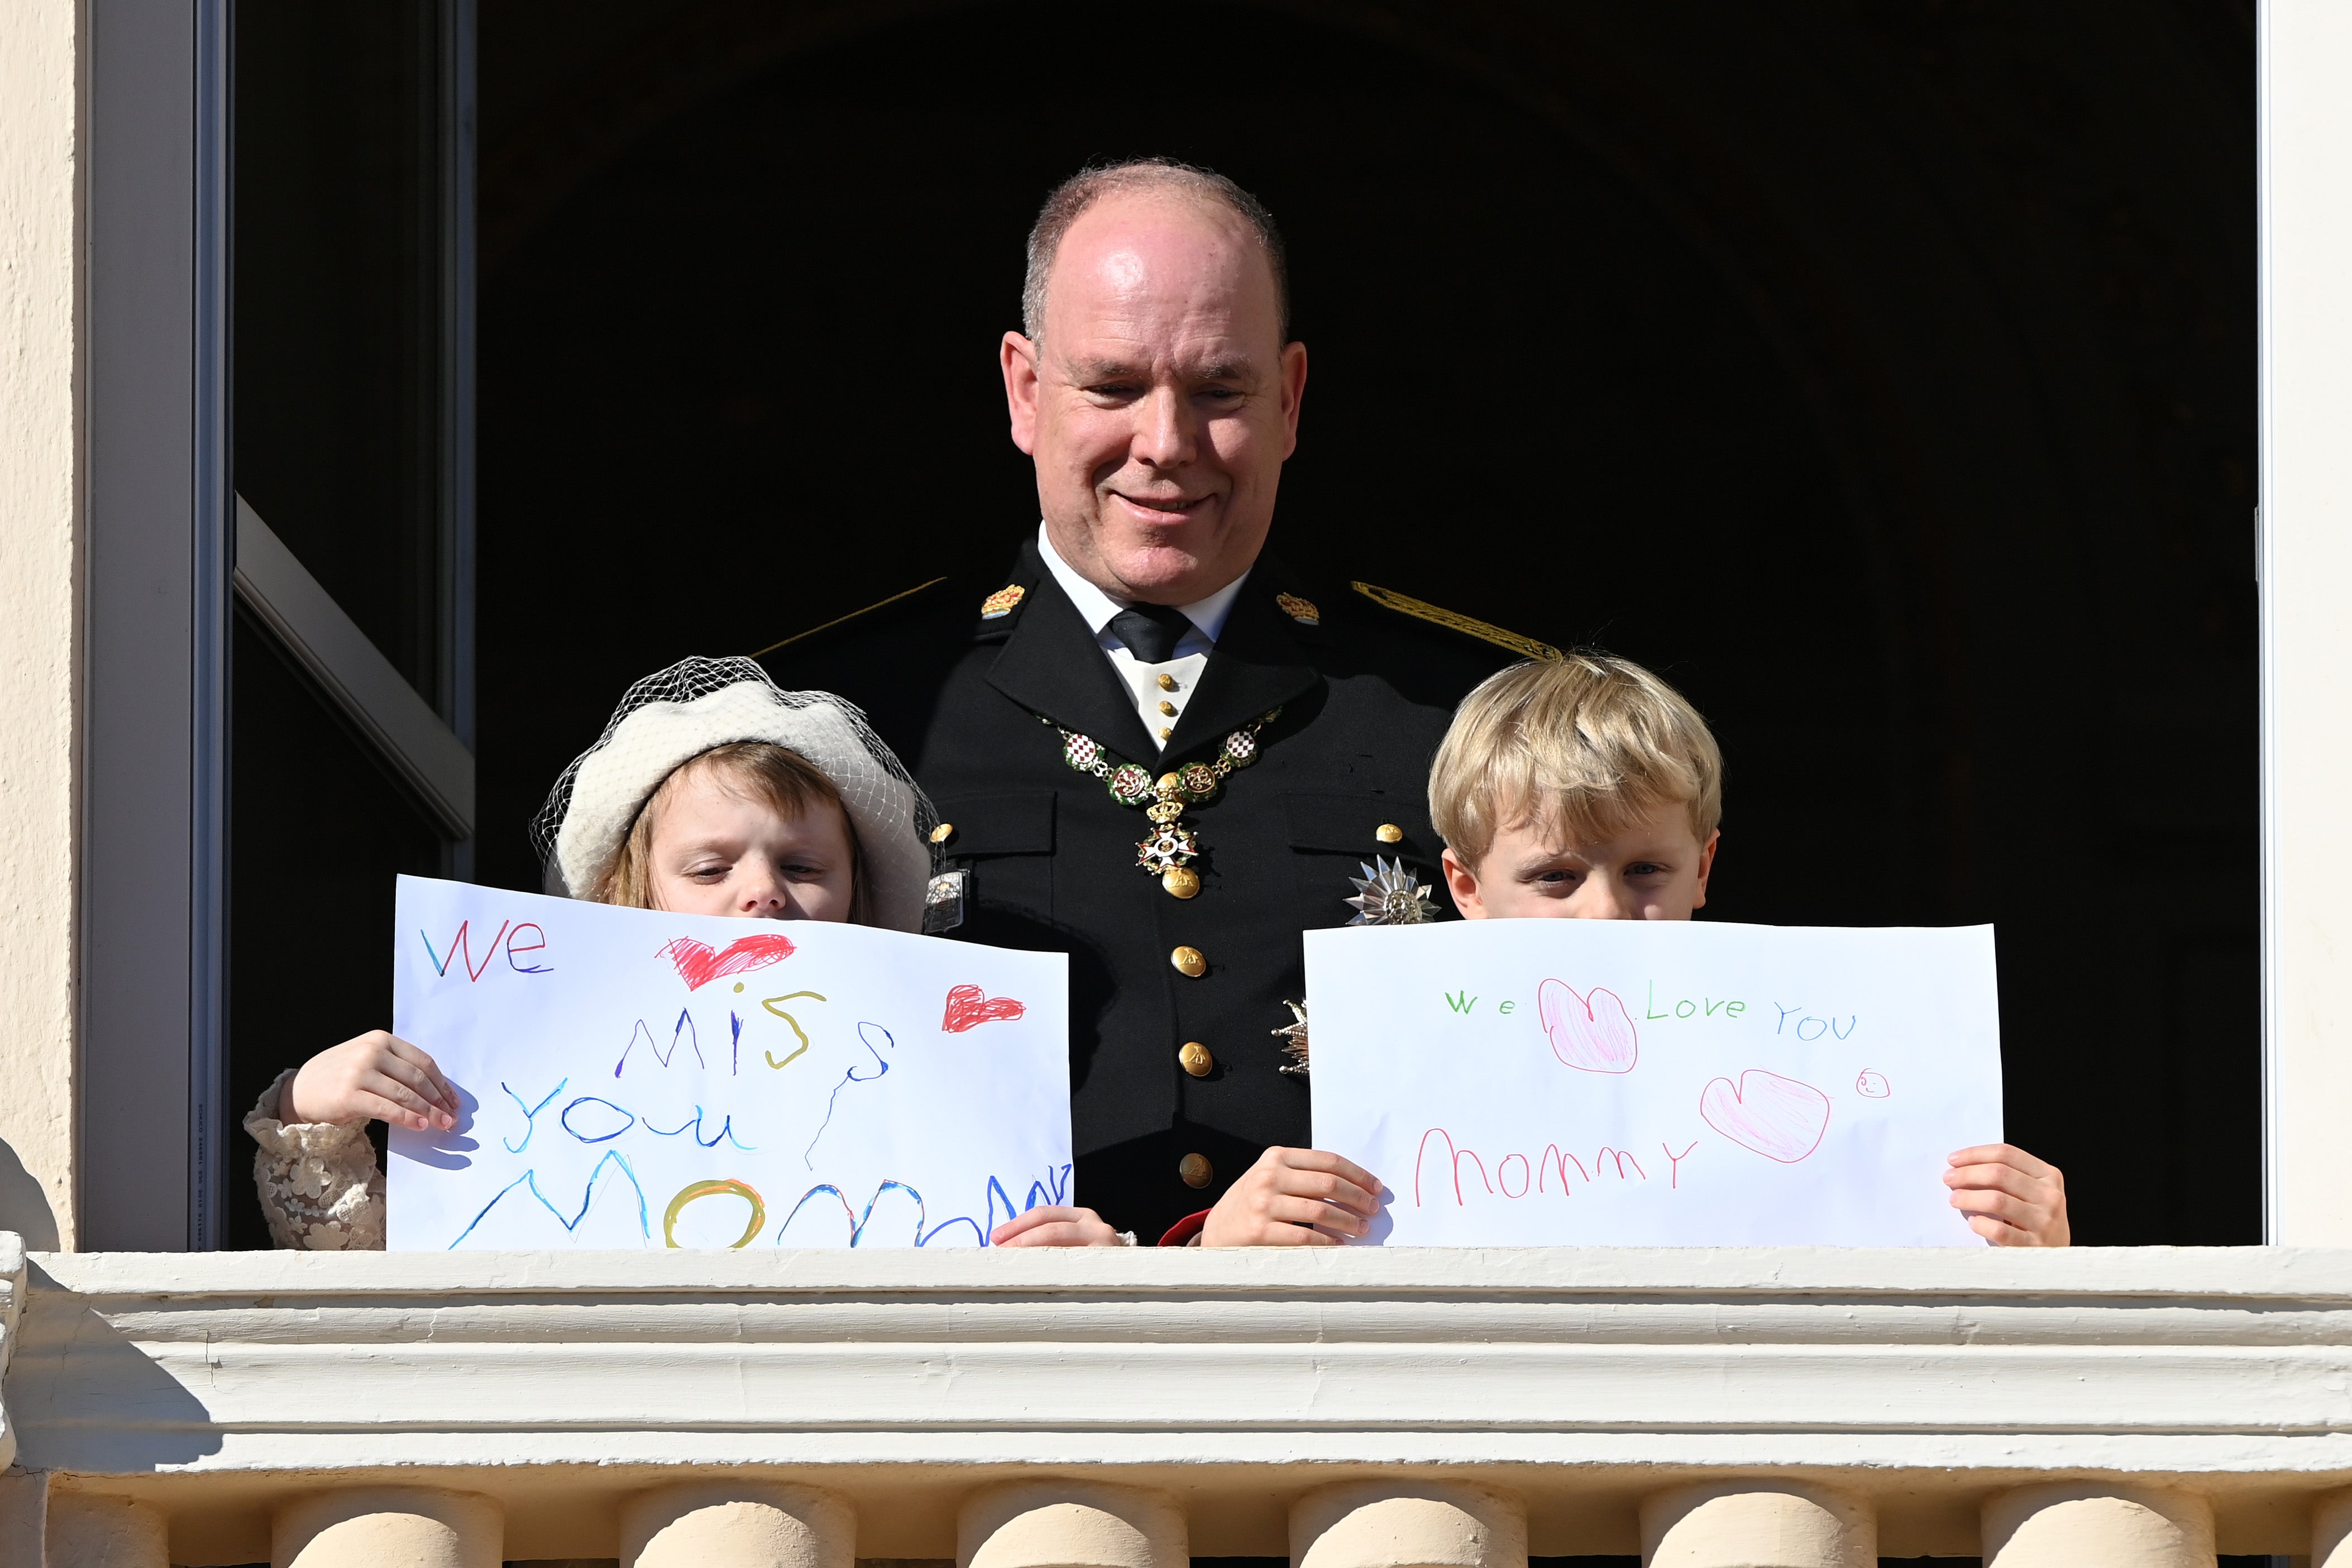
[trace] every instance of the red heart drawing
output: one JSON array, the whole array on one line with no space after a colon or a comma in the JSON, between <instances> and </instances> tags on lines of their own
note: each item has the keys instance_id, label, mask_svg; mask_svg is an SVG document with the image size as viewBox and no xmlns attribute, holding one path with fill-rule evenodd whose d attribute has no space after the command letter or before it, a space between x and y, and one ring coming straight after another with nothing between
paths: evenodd
<instances>
[{"instance_id":1,"label":"red heart drawing","mask_svg":"<svg viewBox=\"0 0 2352 1568\"><path fill-rule=\"evenodd\" d=\"M964 1032L982 1023L1019 1019L1025 1015L1025 1004L1012 998L987 998L980 985L968 984L953 986L947 994L942 1028L946 1033Z\"/></svg>"},{"instance_id":2,"label":"red heart drawing","mask_svg":"<svg viewBox=\"0 0 2352 1568\"><path fill-rule=\"evenodd\" d=\"M690 990L698 988L715 979L764 968L793 955L796 945L782 933L763 933L738 939L722 951L715 951L709 945L693 938L677 938L659 951L662 956L667 957Z\"/></svg>"},{"instance_id":3,"label":"red heart drawing","mask_svg":"<svg viewBox=\"0 0 2352 1568\"><path fill-rule=\"evenodd\" d=\"M1597 988L1581 995L1561 982L1549 978L1539 984L1538 995L1539 1018L1559 1062L1580 1070L1612 1073L1630 1072L1637 1063L1638 1043L1634 1026L1621 1000L1607 989Z\"/></svg>"},{"instance_id":4,"label":"red heart drawing","mask_svg":"<svg viewBox=\"0 0 2352 1568\"><path fill-rule=\"evenodd\" d=\"M1700 1114L1715 1130L1746 1148L1780 1163L1792 1163L1808 1157L1820 1144L1831 1114L1829 1097L1812 1086L1761 1069L1744 1070L1737 1089L1728 1079L1716 1078L1702 1089Z\"/></svg>"}]
</instances>

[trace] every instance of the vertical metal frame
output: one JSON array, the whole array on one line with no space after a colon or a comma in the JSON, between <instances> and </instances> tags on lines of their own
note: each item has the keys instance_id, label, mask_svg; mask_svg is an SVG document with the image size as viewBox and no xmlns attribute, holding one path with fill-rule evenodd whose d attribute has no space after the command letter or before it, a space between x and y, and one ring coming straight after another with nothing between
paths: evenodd
<instances>
[{"instance_id":1,"label":"vertical metal frame","mask_svg":"<svg viewBox=\"0 0 2352 1568\"><path fill-rule=\"evenodd\" d=\"M465 748L475 750L475 536L477 51L478 0L441 0L439 10L439 139L441 240L441 481L437 593L437 710ZM462 880L472 877L474 843L471 837L444 845L444 873Z\"/></svg>"},{"instance_id":2,"label":"vertical metal frame","mask_svg":"<svg viewBox=\"0 0 2352 1568\"><path fill-rule=\"evenodd\" d=\"M217 1244L226 1171L220 1098L226 1022L226 797L231 513L228 488L228 0L108 0L88 6L82 391L85 514L80 930L80 1236L91 1249L173 1251Z\"/></svg>"}]
</instances>

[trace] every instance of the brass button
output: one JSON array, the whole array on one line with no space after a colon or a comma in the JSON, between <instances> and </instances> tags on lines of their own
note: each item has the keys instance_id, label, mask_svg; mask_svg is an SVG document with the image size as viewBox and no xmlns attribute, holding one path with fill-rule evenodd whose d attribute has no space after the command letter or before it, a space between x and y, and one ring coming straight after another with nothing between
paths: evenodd
<instances>
[{"instance_id":1,"label":"brass button","mask_svg":"<svg viewBox=\"0 0 2352 1568\"><path fill-rule=\"evenodd\" d=\"M1171 691L1178 689L1179 683L1171 674L1163 672L1157 676L1157 684L1161 690Z\"/></svg>"},{"instance_id":2,"label":"brass button","mask_svg":"<svg viewBox=\"0 0 2352 1568\"><path fill-rule=\"evenodd\" d=\"M1201 889L1201 879L1197 874L1186 867L1171 867L1162 873L1161 880L1164 889L1172 896L1181 900L1188 900L1197 895Z\"/></svg>"},{"instance_id":3,"label":"brass button","mask_svg":"<svg viewBox=\"0 0 2352 1568\"><path fill-rule=\"evenodd\" d=\"M1402 827L1394 824L1383 824L1377 828L1375 837L1381 842L1387 844L1394 844L1400 842L1404 836Z\"/></svg>"},{"instance_id":4,"label":"brass button","mask_svg":"<svg viewBox=\"0 0 2352 1568\"><path fill-rule=\"evenodd\" d=\"M1181 1179L1189 1186L1195 1189L1204 1188L1213 1179L1213 1167L1206 1157L1196 1152L1185 1155L1180 1163L1179 1173Z\"/></svg>"},{"instance_id":5,"label":"brass button","mask_svg":"<svg viewBox=\"0 0 2352 1568\"><path fill-rule=\"evenodd\" d=\"M1178 710L1175 705L1167 700L1163 700L1158 703L1158 710L1163 716L1174 716Z\"/></svg>"},{"instance_id":6,"label":"brass button","mask_svg":"<svg viewBox=\"0 0 2352 1568\"><path fill-rule=\"evenodd\" d=\"M956 827L950 823L941 822L929 833L929 842L935 845L945 844L953 835Z\"/></svg>"},{"instance_id":7,"label":"brass button","mask_svg":"<svg viewBox=\"0 0 2352 1568\"><path fill-rule=\"evenodd\" d=\"M1177 946L1171 953L1170 962L1179 972L1190 977L1199 977L1206 973L1207 962L1202 951L1192 946Z\"/></svg>"},{"instance_id":8,"label":"brass button","mask_svg":"<svg viewBox=\"0 0 2352 1568\"><path fill-rule=\"evenodd\" d=\"M1165 742L1172 736L1172 728L1164 726L1159 730L1159 738Z\"/></svg>"},{"instance_id":9,"label":"brass button","mask_svg":"<svg viewBox=\"0 0 2352 1568\"><path fill-rule=\"evenodd\" d=\"M1179 1060L1185 1072L1196 1078L1206 1077L1214 1066L1213 1058L1206 1047L1198 1041L1190 1041L1181 1046L1179 1054Z\"/></svg>"}]
</instances>

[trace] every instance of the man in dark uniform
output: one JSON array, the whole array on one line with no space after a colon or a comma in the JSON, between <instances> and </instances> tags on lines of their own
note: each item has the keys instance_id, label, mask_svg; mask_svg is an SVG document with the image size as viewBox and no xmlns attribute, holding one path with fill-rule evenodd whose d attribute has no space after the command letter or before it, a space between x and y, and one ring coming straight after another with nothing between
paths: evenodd
<instances>
[{"instance_id":1,"label":"man in dark uniform","mask_svg":"<svg viewBox=\"0 0 2352 1568\"><path fill-rule=\"evenodd\" d=\"M1001 352L1015 442L1035 460L1044 524L1002 577L938 580L763 656L784 685L834 689L862 704L940 806L942 865L962 874L960 938L1070 954L1075 1196L1088 1206L1034 1211L1000 1231L1000 1244L1101 1244L1123 1228L1167 1241L1325 1243L1361 1232L1378 1205L1375 1177L1308 1143L1308 1085L1275 1034L1304 994L1300 931L1372 916L1410 919L1447 912L1424 794L1428 770L1454 704L1477 680L1517 657L1559 657L1551 648L1369 584L1305 576L1264 550L1282 463L1295 447L1307 351L1289 338L1281 250L1270 216L1229 181L1180 164L1143 163L1087 172L1054 194L1032 235L1024 332L1007 333Z\"/></svg>"}]
</instances>

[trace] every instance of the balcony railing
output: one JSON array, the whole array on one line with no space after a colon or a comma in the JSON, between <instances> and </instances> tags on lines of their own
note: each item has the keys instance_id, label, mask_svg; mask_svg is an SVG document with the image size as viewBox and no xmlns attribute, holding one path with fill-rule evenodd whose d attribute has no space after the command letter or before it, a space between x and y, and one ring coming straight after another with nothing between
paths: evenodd
<instances>
[{"instance_id":1,"label":"balcony railing","mask_svg":"<svg viewBox=\"0 0 2352 1568\"><path fill-rule=\"evenodd\" d=\"M31 1255L0 1246L7 1294L0 1550L46 1540L51 1563L489 1565L516 1558L847 1568L854 1558L957 1560L968 1568L1178 1568L1187 1556L1289 1556L1303 1568L1522 1568L1526 1556L1648 1552L1657 1564L1849 1566L1887 1556L1982 1556L2007 1568L2174 1568L2227 1552L2331 1555L2352 1515L2352 1253L2278 1249L2005 1252L1966 1250L1043 1251L369 1255Z\"/></svg>"}]
</instances>

